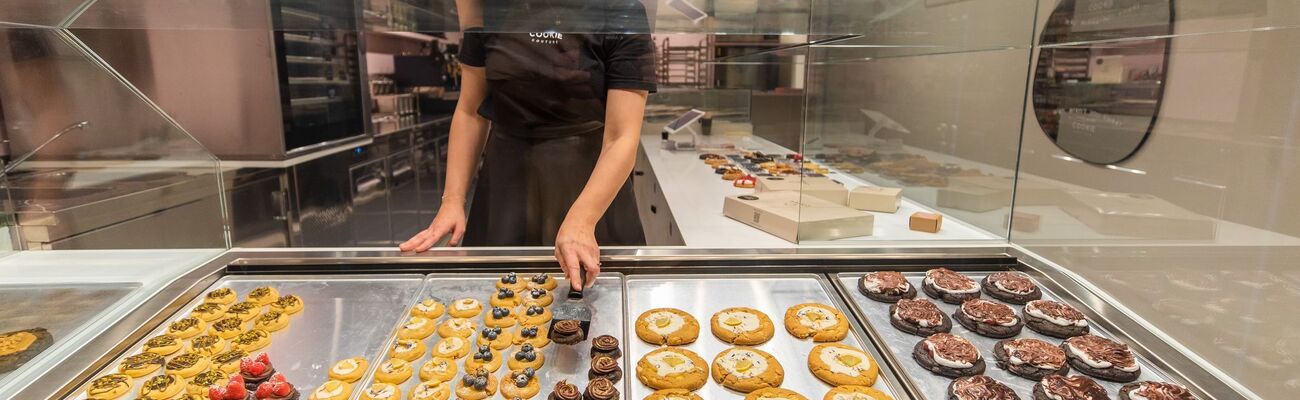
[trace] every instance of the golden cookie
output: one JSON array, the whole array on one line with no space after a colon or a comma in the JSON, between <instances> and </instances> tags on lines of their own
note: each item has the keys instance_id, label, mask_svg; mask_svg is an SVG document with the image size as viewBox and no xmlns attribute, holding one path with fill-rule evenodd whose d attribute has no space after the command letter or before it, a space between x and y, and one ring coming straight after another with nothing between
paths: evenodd
<instances>
[{"instance_id":1,"label":"golden cookie","mask_svg":"<svg viewBox=\"0 0 1300 400\"><path fill-rule=\"evenodd\" d=\"M834 386L846 385L865 386L871 386L876 380L879 370L877 363L867 354L861 350L845 345L833 343L816 345L809 354L808 365L811 372L819 379Z\"/></svg>"},{"instance_id":2,"label":"golden cookie","mask_svg":"<svg viewBox=\"0 0 1300 400\"><path fill-rule=\"evenodd\" d=\"M523 297L525 303L532 302L542 306L550 306L554 300L553 295L548 290L539 288L532 288L521 294Z\"/></svg>"},{"instance_id":3,"label":"golden cookie","mask_svg":"<svg viewBox=\"0 0 1300 400\"><path fill-rule=\"evenodd\" d=\"M515 345L529 344L538 349L544 348L551 343L548 334L549 327L545 325L538 326L520 326L513 334L513 341Z\"/></svg>"},{"instance_id":4,"label":"golden cookie","mask_svg":"<svg viewBox=\"0 0 1300 400\"><path fill-rule=\"evenodd\" d=\"M309 400L342 400L350 398L353 388L350 383L330 379L310 393Z\"/></svg>"},{"instance_id":5,"label":"golden cookie","mask_svg":"<svg viewBox=\"0 0 1300 400\"><path fill-rule=\"evenodd\" d=\"M745 393L764 388L779 387L783 381L784 375L783 369L779 362L770 354L758 349L745 347L734 347L719 353L713 361L711 370L714 381L726 388Z\"/></svg>"},{"instance_id":6,"label":"golden cookie","mask_svg":"<svg viewBox=\"0 0 1300 400\"><path fill-rule=\"evenodd\" d=\"M466 371L474 371L482 369L491 372L495 372L499 369L503 362L501 354L491 348L485 345L479 347L472 353L470 357L465 360L465 367Z\"/></svg>"},{"instance_id":7,"label":"golden cookie","mask_svg":"<svg viewBox=\"0 0 1300 400\"><path fill-rule=\"evenodd\" d=\"M431 352L432 356L453 359L458 359L464 357L472 350L467 340L463 338L455 336L446 337L441 340L432 348Z\"/></svg>"},{"instance_id":8,"label":"golden cookie","mask_svg":"<svg viewBox=\"0 0 1300 400\"><path fill-rule=\"evenodd\" d=\"M451 385L449 381L440 381L424 381L411 390L408 396L408 400L446 400L450 399L451 391Z\"/></svg>"},{"instance_id":9,"label":"golden cookie","mask_svg":"<svg viewBox=\"0 0 1300 400\"><path fill-rule=\"evenodd\" d=\"M389 357L394 358L399 358L408 361L414 361L419 359L428 348L422 340L412 339L399 339L394 344L390 350Z\"/></svg>"},{"instance_id":10,"label":"golden cookie","mask_svg":"<svg viewBox=\"0 0 1300 400\"><path fill-rule=\"evenodd\" d=\"M254 329L243 333L231 340L231 346L236 349L246 352L252 352L263 348L270 344L270 334L266 331L258 329Z\"/></svg>"},{"instance_id":11,"label":"golden cookie","mask_svg":"<svg viewBox=\"0 0 1300 400\"><path fill-rule=\"evenodd\" d=\"M211 368L227 374L234 374L238 372L242 358L247 357L249 353L236 349L217 354L210 358L211 364Z\"/></svg>"},{"instance_id":12,"label":"golden cookie","mask_svg":"<svg viewBox=\"0 0 1300 400\"><path fill-rule=\"evenodd\" d=\"M239 317L235 316L229 316L213 323L209 328L209 334L224 339L230 339L235 337L244 332L245 321Z\"/></svg>"},{"instance_id":13,"label":"golden cookie","mask_svg":"<svg viewBox=\"0 0 1300 400\"><path fill-rule=\"evenodd\" d=\"M263 330L269 332L277 331L287 326L289 322L288 315L277 311L268 311L254 319L254 328Z\"/></svg>"},{"instance_id":14,"label":"golden cookie","mask_svg":"<svg viewBox=\"0 0 1300 400\"><path fill-rule=\"evenodd\" d=\"M138 393L140 400L162 400L171 399L180 394L187 387L187 382L182 378L175 375L164 374L154 376L143 383Z\"/></svg>"},{"instance_id":15,"label":"golden cookie","mask_svg":"<svg viewBox=\"0 0 1300 400\"><path fill-rule=\"evenodd\" d=\"M212 334L193 337L189 342L188 349L188 353L198 354L209 357L222 352L227 351L228 347L225 340Z\"/></svg>"},{"instance_id":16,"label":"golden cookie","mask_svg":"<svg viewBox=\"0 0 1300 400\"><path fill-rule=\"evenodd\" d=\"M375 374L375 379L380 382L398 385L405 383L414 373L413 368L408 361L398 358L391 358L381 363Z\"/></svg>"},{"instance_id":17,"label":"golden cookie","mask_svg":"<svg viewBox=\"0 0 1300 400\"><path fill-rule=\"evenodd\" d=\"M477 300L468 298L464 298L456 301L451 305L448 312L452 317L461 318L470 318L478 316L483 311L483 304Z\"/></svg>"},{"instance_id":18,"label":"golden cookie","mask_svg":"<svg viewBox=\"0 0 1300 400\"><path fill-rule=\"evenodd\" d=\"M790 307L785 314L785 325L788 332L793 336L800 339L811 338L816 342L835 342L845 338L848 331L848 322L846 317L837 310L827 305L815 303L805 303Z\"/></svg>"},{"instance_id":19,"label":"golden cookie","mask_svg":"<svg viewBox=\"0 0 1300 400\"><path fill-rule=\"evenodd\" d=\"M493 307L488 314L484 316L485 325L491 327L502 327L504 328L513 326L518 322L511 308L501 307Z\"/></svg>"},{"instance_id":20,"label":"golden cookie","mask_svg":"<svg viewBox=\"0 0 1300 400\"><path fill-rule=\"evenodd\" d=\"M451 318L446 320L437 327L437 331L440 336L445 338L452 337L469 338L477 330L477 326L472 320L465 318Z\"/></svg>"},{"instance_id":21,"label":"golden cookie","mask_svg":"<svg viewBox=\"0 0 1300 400\"><path fill-rule=\"evenodd\" d=\"M186 317L173 322L168 326L166 333L179 339L187 339L198 335L207 329L206 323L199 319L194 317Z\"/></svg>"},{"instance_id":22,"label":"golden cookie","mask_svg":"<svg viewBox=\"0 0 1300 400\"><path fill-rule=\"evenodd\" d=\"M892 397L880 391L870 387L851 385L845 385L836 387L829 391L823 398L823 400L893 400Z\"/></svg>"},{"instance_id":23,"label":"golden cookie","mask_svg":"<svg viewBox=\"0 0 1300 400\"><path fill-rule=\"evenodd\" d=\"M700 396L688 390L682 389L665 389L661 390L658 390L647 396L644 400L703 400Z\"/></svg>"},{"instance_id":24,"label":"golden cookie","mask_svg":"<svg viewBox=\"0 0 1300 400\"><path fill-rule=\"evenodd\" d=\"M270 305L271 310L277 311L289 315L295 314L303 310L304 306L302 299L295 295L284 295L271 304Z\"/></svg>"},{"instance_id":25,"label":"golden cookie","mask_svg":"<svg viewBox=\"0 0 1300 400\"><path fill-rule=\"evenodd\" d=\"M133 378L137 378L145 376L161 368L165 362L164 357L155 353L146 352L127 357L120 362L118 367L118 371Z\"/></svg>"},{"instance_id":26,"label":"golden cookie","mask_svg":"<svg viewBox=\"0 0 1300 400\"><path fill-rule=\"evenodd\" d=\"M225 386L228 382L228 375L218 370L209 369L209 370L199 373L188 379L186 391L190 396L197 396L201 399L208 398L210 386Z\"/></svg>"},{"instance_id":27,"label":"golden cookie","mask_svg":"<svg viewBox=\"0 0 1300 400\"><path fill-rule=\"evenodd\" d=\"M518 292L527 288L527 284L525 280L518 277L517 273L511 272L497 280L495 284L497 289L509 289Z\"/></svg>"},{"instance_id":28,"label":"golden cookie","mask_svg":"<svg viewBox=\"0 0 1300 400\"><path fill-rule=\"evenodd\" d=\"M225 305L216 303L204 303L192 308L190 316L197 318L204 322L211 322L219 319L225 316L225 311L227 307Z\"/></svg>"},{"instance_id":29,"label":"golden cookie","mask_svg":"<svg viewBox=\"0 0 1300 400\"><path fill-rule=\"evenodd\" d=\"M396 385L388 383L374 383L361 393L360 400L399 400L401 397L401 391Z\"/></svg>"},{"instance_id":30,"label":"golden cookie","mask_svg":"<svg viewBox=\"0 0 1300 400\"><path fill-rule=\"evenodd\" d=\"M494 395L498 389L498 383L496 377L486 371L478 371L473 374L466 374L457 383L455 392L458 399L471 400L480 400L485 399Z\"/></svg>"},{"instance_id":31,"label":"golden cookie","mask_svg":"<svg viewBox=\"0 0 1300 400\"><path fill-rule=\"evenodd\" d=\"M441 303L432 299L426 299L412 307L410 314L413 316L417 316L427 318L431 320L435 320L443 315L445 311L445 306Z\"/></svg>"},{"instance_id":32,"label":"golden cookie","mask_svg":"<svg viewBox=\"0 0 1300 400\"><path fill-rule=\"evenodd\" d=\"M796 392L787 389L779 388L765 388L750 393L744 397L744 400L808 400L806 397Z\"/></svg>"},{"instance_id":33,"label":"golden cookie","mask_svg":"<svg viewBox=\"0 0 1300 400\"><path fill-rule=\"evenodd\" d=\"M329 371L328 375L330 379L353 383L360 379L368 367L368 361L362 357L354 357L337 361Z\"/></svg>"},{"instance_id":34,"label":"golden cookie","mask_svg":"<svg viewBox=\"0 0 1300 400\"><path fill-rule=\"evenodd\" d=\"M697 321L689 314L681 310L669 308L658 308L646 311L639 316L635 323L635 329L639 338L648 343L662 345L682 345L694 342L698 336L699 326Z\"/></svg>"},{"instance_id":35,"label":"golden cookie","mask_svg":"<svg viewBox=\"0 0 1300 400\"><path fill-rule=\"evenodd\" d=\"M513 344L513 333L502 328L485 327L480 330L475 340L476 345L487 345L496 350L502 350L509 347Z\"/></svg>"},{"instance_id":36,"label":"golden cookie","mask_svg":"<svg viewBox=\"0 0 1300 400\"><path fill-rule=\"evenodd\" d=\"M526 343L521 345L520 349L512 354L507 361L508 365L511 370L521 370L529 368L536 370L540 369L545 360L544 353L531 345Z\"/></svg>"},{"instance_id":37,"label":"golden cookie","mask_svg":"<svg viewBox=\"0 0 1300 400\"><path fill-rule=\"evenodd\" d=\"M702 387L708 378L708 366L706 362L692 351L682 348L666 347L649 352L638 361L636 368L637 377L644 384L654 389L669 389L676 388L690 390L696 390Z\"/></svg>"},{"instance_id":38,"label":"golden cookie","mask_svg":"<svg viewBox=\"0 0 1300 400\"><path fill-rule=\"evenodd\" d=\"M437 328L436 324L431 320L427 318L418 316L411 316L401 328L397 331L397 337L401 339L423 339L427 338L433 334Z\"/></svg>"},{"instance_id":39,"label":"golden cookie","mask_svg":"<svg viewBox=\"0 0 1300 400\"><path fill-rule=\"evenodd\" d=\"M540 384L536 378L536 374L534 370L515 370L506 375L500 382L500 392L503 397L507 399L529 399L537 395L540 391Z\"/></svg>"},{"instance_id":40,"label":"golden cookie","mask_svg":"<svg viewBox=\"0 0 1300 400\"><path fill-rule=\"evenodd\" d=\"M164 368L165 374L173 374L185 378L190 378L208 369L211 361L206 357L198 354L190 353L174 356L172 359L165 363Z\"/></svg>"},{"instance_id":41,"label":"golden cookie","mask_svg":"<svg viewBox=\"0 0 1300 400\"><path fill-rule=\"evenodd\" d=\"M513 307L518 305L522 300L522 296L521 296L513 290L509 289L499 289L494 295L489 298L489 305L496 307Z\"/></svg>"},{"instance_id":42,"label":"golden cookie","mask_svg":"<svg viewBox=\"0 0 1300 400\"><path fill-rule=\"evenodd\" d=\"M453 359L440 357L433 357L421 366L419 373L419 378L423 381L437 381L444 382L449 381L454 378L458 370L457 366Z\"/></svg>"},{"instance_id":43,"label":"golden cookie","mask_svg":"<svg viewBox=\"0 0 1300 400\"><path fill-rule=\"evenodd\" d=\"M527 302L519 307L519 309L516 313L518 321L522 325L534 325L538 326L548 324L552 320L553 316L552 311L539 303L531 302Z\"/></svg>"},{"instance_id":44,"label":"golden cookie","mask_svg":"<svg viewBox=\"0 0 1300 400\"><path fill-rule=\"evenodd\" d=\"M227 308L226 313L228 317L236 317L245 322L250 321L260 314L264 306L249 302L240 302L231 305Z\"/></svg>"},{"instance_id":45,"label":"golden cookie","mask_svg":"<svg viewBox=\"0 0 1300 400\"><path fill-rule=\"evenodd\" d=\"M204 299L204 303L212 303L224 305L229 305L236 302L237 298L237 294L233 289L227 288L220 288L207 293Z\"/></svg>"},{"instance_id":46,"label":"golden cookie","mask_svg":"<svg viewBox=\"0 0 1300 400\"><path fill-rule=\"evenodd\" d=\"M714 314L711 319L711 330L713 335L724 342L740 345L756 345L764 343L771 339L774 334L774 325L767 315L758 310L744 307L732 307L720 311Z\"/></svg>"},{"instance_id":47,"label":"golden cookie","mask_svg":"<svg viewBox=\"0 0 1300 400\"><path fill-rule=\"evenodd\" d=\"M124 374L109 374L96 379L91 382L86 392L86 396L88 400L112 400L122 396L131 390L132 382L132 378Z\"/></svg>"},{"instance_id":48,"label":"golden cookie","mask_svg":"<svg viewBox=\"0 0 1300 400\"><path fill-rule=\"evenodd\" d=\"M556 289L558 282L548 274L543 272L528 278L526 283L528 288L542 289L548 291Z\"/></svg>"},{"instance_id":49,"label":"golden cookie","mask_svg":"<svg viewBox=\"0 0 1300 400\"><path fill-rule=\"evenodd\" d=\"M279 293L275 288L267 286L261 286L263 287L258 287L249 292L246 298L246 301L262 306L270 304L279 299Z\"/></svg>"},{"instance_id":50,"label":"golden cookie","mask_svg":"<svg viewBox=\"0 0 1300 400\"><path fill-rule=\"evenodd\" d=\"M142 347L143 351L157 354L165 356L175 353L182 348L183 342L174 336L167 334L163 334L149 339Z\"/></svg>"}]
</instances>

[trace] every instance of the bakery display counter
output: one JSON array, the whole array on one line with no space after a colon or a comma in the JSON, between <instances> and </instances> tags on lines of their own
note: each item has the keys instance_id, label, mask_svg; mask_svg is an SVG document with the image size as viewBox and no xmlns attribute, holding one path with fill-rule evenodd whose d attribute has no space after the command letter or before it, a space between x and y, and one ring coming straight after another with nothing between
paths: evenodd
<instances>
[{"instance_id":1,"label":"bakery display counter","mask_svg":"<svg viewBox=\"0 0 1300 400\"><path fill-rule=\"evenodd\" d=\"M0 285L0 304L5 304L0 310L0 380L4 380L11 373L54 345L55 341L64 339L84 325L84 321L91 319L102 310L119 301L138 288L139 284L129 283L112 284L102 283L98 284L74 284L70 285L54 284L18 285L6 284ZM32 310L43 310L33 314Z\"/></svg>"},{"instance_id":2,"label":"bakery display counter","mask_svg":"<svg viewBox=\"0 0 1300 400\"><path fill-rule=\"evenodd\" d=\"M74 359L92 360L84 365L63 365L35 378L17 398L85 399L127 397L189 393L202 397L215 392L220 399L273 398L361 399L374 398L554 398L656 398L652 394L688 391L707 399L810 398L856 393L875 399L947 399L951 385L959 393L977 386L1034 398L1035 375L1057 362L1075 384L1092 378L1109 399L1132 390L1186 390L1200 399L1246 399L1195 361L1195 354L1177 352L1063 270L1018 261L1006 247L884 251L828 249L787 252L774 250L678 251L627 248L606 250L604 272L582 302L592 309L591 330L582 338L554 318L569 289L549 255L541 250L446 250L416 257L369 250L232 251L185 274L153 301L125 316L111 333L92 339ZM983 370L955 366L960 357L914 350L928 335L909 335L891 320L890 303L873 300L864 292L903 283L912 287L897 294L930 300L949 321L950 333L966 339ZM1048 327L1041 320L1056 321L1059 309L1046 306L1048 318L1017 304L1035 295L1079 311L1081 322ZM958 306L944 303L956 295L977 297L1023 321L1001 325L996 311L972 311L966 318ZM1069 354L1056 358L1033 354L1034 345L1000 343L994 337L1038 340ZM1077 355L1061 336L1085 325L1090 333ZM931 293L927 270L952 274L938 285L947 291ZM896 270L900 280L862 284L864 274L885 275ZM1032 360L1039 369L1026 368L1017 356ZM953 287L952 280L970 282L968 287ZM978 374L987 378L948 378Z\"/></svg>"}]
</instances>

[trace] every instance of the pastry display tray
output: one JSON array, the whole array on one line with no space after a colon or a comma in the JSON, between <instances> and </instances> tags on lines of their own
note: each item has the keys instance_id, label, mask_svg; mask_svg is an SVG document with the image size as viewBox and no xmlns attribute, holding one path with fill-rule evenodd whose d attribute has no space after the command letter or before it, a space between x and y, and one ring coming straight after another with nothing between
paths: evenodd
<instances>
[{"instance_id":1,"label":"pastry display tray","mask_svg":"<svg viewBox=\"0 0 1300 400\"><path fill-rule=\"evenodd\" d=\"M40 284L0 285L0 333L41 328L51 334L52 342L44 351L54 348L66 338L81 329L103 312L141 286L137 283L107 283L103 284ZM16 369L0 373L0 382L4 379Z\"/></svg>"},{"instance_id":2,"label":"pastry display tray","mask_svg":"<svg viewBox=\"0 0 1300 400\"><path fill-rule=\"evenodd\" d=\"M919 393L920 398L928 400L942 400L947 398L947 389L952 379L934 374L920 366L911 355L914 347L923 337L904 333L890 324L889 304L868 299L858 288L858 280L866 273L841 273L831 275L836 282L851 301L851 307L866 325L868 331L875 341L887 349L892 363L905 373L903 378ZM995 339L977 335L954 320L951 333L968 339L978 348L986 363L986 369L984 374L1008 385L1023 399L1034 399L1032 389L1036 381L1016 376L997 367L993 351L994 344L1002 339ZM924 271L912 271L902 273L918 291L917 298L931 299L950 319L958 307L927 296L921 289ZM1053 287L1030 271L1022 271L1036 283L1043 293L1042 299L1061 301L1086 312L1078 303L1065 300L1054 291ZM1142 371L1139 380L1169 381L1168 375L1157 369L1139 354L1137 360ZM1039 339L1055 345L1061 344L1064 340L1040 334L1026 327L1015 338L1030 338ZM1122 339L1100 327L1095 319L1089 317L1090 333L1099 336L1125 343ZM1118 398L1118 390L1123 384L1093 378L1105 388L1111 398ZM956 270L979 283L986 275L998 271L982 270L960 270ZM1021 316L1023 306L1003 302L982 293L981 298L1009 305ZM1067 375L1084 375L1079 371L1071 369Z\"/></svg>"},{"instance_id":3,"label":"pastry display tray","mask_svg":"<svg viewBox=\"0 0 1300 400\"><path fill-rule=\"evenodd\" d=\"M833 386L822 382L812 375L808 368L808 355L816 343L792 337L783 326L784 314L789 307L803 303L822 303L840 310L849 316L830 282L819 274L731 274L727 275L687 274L683 275L630 275L626 280L628 294L626 327L628 332L626 364L634 366L641 357L660 346L646 343L635 337L635 319L646 310L664 307L676 308L691 314L700 324L699 338L692 344L681 346L694 352L710 364L716 355L733 346L716 338L711 332L710 321L713 314L728 307L750 307L766 313L775 326L773 340L756 347L773 355L782 366L785 374L781 387L798 392L811 399L821 399ZM851 328L848 336L840 343L864 350L880 364L880 377L873 386L899 400L908 397L898 389L900 384L892 378L895 374L883 360L862 329L850 315ZM745 394L724 388L710 377L705 386L696 392L704 399L743 399ZM654 391L636 379L634 367L624 371L631 390L626 398L640 400Z\"/></svg>"},{"instance_id":4,"label":"pastry display tray","mask_svg":"<svg viewBox=\"0 0 1300 400\"><path fill-rule=\"evenodd\" d=\"M433 297L448 305L461 298L473 298L483 303L484 310L474 321L480 330L483 326L484 316L490 312L489 298L496 293L495 283L503 274L454 273L429 275L421 294L407 305L397 316L405 318L415 303L427 297ZM546 398L559 380L566 380L585 390L590 361L590 339L573 345L561 345L553 342L541 350L545 361L537 373L541 391L534 399ZM593 311L589 337L607 334L619 338L622 343L626 343L623 329L624 321L622 274L602 273L598 278L598 283L584 292L584 299ZM387 359L387 350L394 342L398 326L394 326L384 343L384 351L370 359L371 369L354 391L354 399L373 381L373 374L379 364ZM431 359L429 350L411 365L415 371L410 379L398 386L404 399L420 382L418 369ZM553 273L558 286L552 293L555 303L562 302L570 285L559 273ZM500 352L503 364L494 375L500 380L511 372L504 357L512 355L521 346L512 346ZM457 374L452 386L466 374L465 360L473 356L469 355L456 360ZM430 350L436 345L441 336L436 333L424 340ZM434 322L440 323L451 317L445 313ZM532 275L520 273L519 278L523 279Z\"/></svg>"},{"instance_id":5,"label":"pastry display tray","mask_svg":"<svg viewBox=\"0 0 1300 400\"><path fill-rule=\"evenodd\" d=\"M305 307L300 313L292 315L288 326L271 334L271 341L268 346L252 353L268 353L275 369L296 385L304 398L316 387L328 379L328 371L335 360L358 356L373 360L382 353L387 339L416 297L423 282L423 275L346 275L285 277L248 275L223 277L202 293L226 287L235 290L242 302L248 292L259 286L269 286L277 289L281 295L292 294L301 297ZM191 309L203 301L203 293L199 295L95 374L91 379L116 372L117 364L124 358L141 352L141 345L150 338L163 333L170 322L188 316ZM151 377L162 372L160 371L134 380L130 396L134 398L141 384ZM87 381L70 398L83 399ZM168 360L184 351L168 356Z\"/></svg>"}]
</instances>

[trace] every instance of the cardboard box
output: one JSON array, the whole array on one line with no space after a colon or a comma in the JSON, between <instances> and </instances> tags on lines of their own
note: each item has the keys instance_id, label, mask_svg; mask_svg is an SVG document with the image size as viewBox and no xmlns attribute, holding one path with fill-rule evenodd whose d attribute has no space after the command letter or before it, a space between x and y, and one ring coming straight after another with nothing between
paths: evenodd
<instances>
[{"instance_id":1,"label":"cardboard box","mask_svg":"<svg viewBox=\"0 0 1300 400\"><path fill-rule=\"evenodd\" d=\"M842 206L847 206L848 190L841 184L825 177L803 177L797 176L784 176L758 177L756 192L793 191L816 197Z\"/></svg>"},{"instance_id":2,"label":"cardboard box","mask_svg":"<svg viewBox=\"0 0 1300 400\"><path fill-rule=\"evenodd\" d=\"M941 230L941 226L944 218L941 214L924 212L916 212L911 215L909 219L909 230L932 233L936 233Z\"/></svg>"},{"instance_id":3,"label":"cardboard box","mask_svg":"<svg viewBox=\"0 0 1300 400\"><path fill-rule=\"evenodd\" d=\"M856 188L849 193L848 203L848 207L860 210L893 213L899 209L902 197L902 190L897 188L872 187L862 186Z\"/></svg>"},{"instance_id":4,"label":"cardboard box","mask_svg":"<svg viewBox=\"0 0 1300 400\"><path fill-rule=\"evenodd\" d=\"M953 179L948 187L941 188L937 192L937 207L950 208L975 212L985 212L1011 206L1013 193L1009 184L1004 188L994 188L969 184Z\"/></svg>"},{"instance_id":5,"label":"cardboard box","mask_svg":"<svg viewBox=\"0 0 1300 400\"><path fill-rule=\"evenodd\" d=\"M736 195L725 197L723 213L730 218L769 233L796 244L801 240L810 241L818 241L871 235L873 231L874 217L870 213L853 209L811 196L802 196L798 191L774 191L745 195Z\"/></svg>"},{"instance_id":6,"label":"cardboard box","mask_svg":"<svg viewBox=\"0 0 1300 400\"><path fill-rule=\"evenodd\" d=\"M1042 217L1038 214L1034 214L1022 211L1016 211L1004 215L1003 228L1008 228L1018 232L1023 232L1030 233L1039 231L1041 227L1041 221Z\"/></svg>"},{"instance_id":7,"label":"cardboard box","mask_svg":"<svg viewBox=\"0 0 1300 400\"><path fill-rule=\"evenodd\" d=\"M1098 233L1110 236L1157 239L1214 239L1216 235L1216 224L1213 220L1152 195L1131 193L1079 192L1067 192L1077 205L1062 207L1064 211Z\"/></svg>"}]
</instances>

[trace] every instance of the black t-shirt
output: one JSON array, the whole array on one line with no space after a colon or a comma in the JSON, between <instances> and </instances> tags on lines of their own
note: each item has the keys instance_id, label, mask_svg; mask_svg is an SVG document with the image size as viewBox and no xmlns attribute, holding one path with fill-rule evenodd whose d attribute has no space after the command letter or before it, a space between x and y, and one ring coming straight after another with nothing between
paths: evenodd
<instances>
[{"instance_id":1,"label":"black t-shirt","mask_svg":"<svg viewBox=\"0 0 1300 400\"><path fill-rule=\"evenodd\" d=\"M501 0L485 0L484 16L486 28L467 29L459 58L466 65L485 68L489 93L478 113L493 121L494 129L506 134L529 138L558 137L602 131L608 89L656 90L654 46L646 27L644 8L636 0L583 2L576 7L597 6L577 12L573 8L557 12L549 8L531 8L514 3L514 7L493 7ZM552 18L556 15L583 15L582 22Z\"/></svg>"}]
</instances>

